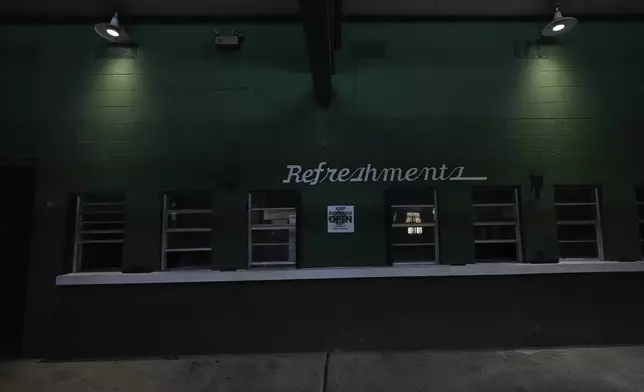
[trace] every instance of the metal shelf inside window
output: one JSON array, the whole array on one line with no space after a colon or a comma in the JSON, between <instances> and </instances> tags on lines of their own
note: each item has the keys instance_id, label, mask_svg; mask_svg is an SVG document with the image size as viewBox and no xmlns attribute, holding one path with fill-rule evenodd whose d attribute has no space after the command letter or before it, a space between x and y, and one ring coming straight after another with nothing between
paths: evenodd
<instances>
[{"instance_id":1,"label":"metal shelf inside window","mask_svg":"<svg viewBox=\"0 0 644 392\"><path fill-rule=\"evenodd\" d=\"M248 247L249 267L254 269L261 268L295 268L297 263L297 194L293 192L257 192L249 194L248 205Z\"/></svg>"},{"instance_id":2,"label":"metal shelf inside window","mask_svg":"<svg viewBox=\"0 0 644 392\"><path fill-rule=\"evenodd\" d=\"M118 270L121 266L125 229L125 196L113 194L94 194L76 196L76 208L73 265L73 272L92 271Z\"/></svg>"},{"instance_id":3,"label":"metal shelf inside window","mask_svg":"<svg viewBox=\"0 0 644 392\"><path fill-rule=\"evenodd\" d=\"M191 193L171 193L164 195L164 203L162 243L162 269L209 269L211 265L211 242L213 214L211 195L206 192L195 192Z\"/></svg>"},{"instance_id":4,"label":"metal shelf inside window","mask_svg":"<svg viewBox=\"0 0 644 392\"><path fill-rule=\"evenodd\" d=\"M559 254L562 259L603 259L603 251L601 231L601 219L599 207L599 191L597 187L591 186L556 186L554 202L557 218Z\"/></svg>"},{"instance_id":5,"label":"metal shelf inside window","mask_svg":"<svg viewBox=\"0 0 644 392\"><path fill-rule=\"evenodd\" d=\"M522 262L522 248L520 230L520 222L518 189L510 187L475 187L472 194L472 207L474 211L474 223L473 221L475 256L476 260L488 262Z\"/></svg>"},{"instance_id":6,"label":"metal shelf inside window","mask_svg":"<svg viewBox=\"0 0 644 392\"><path fill-rule=\"evenodd\" d=\"M402 190L393 190L388 193L390 217L390 233L389 237L390 247L390 257L394 266L402 266L436 264L438 260L439 253L437 203L436 192L432 189L425 189L418 191Z\"/></svg>"}]
</instances>

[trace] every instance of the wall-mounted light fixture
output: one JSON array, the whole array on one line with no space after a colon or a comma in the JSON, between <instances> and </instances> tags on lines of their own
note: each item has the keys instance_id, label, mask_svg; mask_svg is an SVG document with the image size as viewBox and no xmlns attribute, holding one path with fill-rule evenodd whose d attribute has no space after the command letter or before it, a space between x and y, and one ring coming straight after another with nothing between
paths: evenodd
<instances>
[{"instance_id":1,"label":"wall-mounted light fixture","mask_svg":"<svg viewBox=\"0 0 644 392\"><path fill-rule=\"evenodd\" d=\"M549 37L561 35L566 33L573 29L578 22L577 18L571 17L564 17L557 6L556 9L553 20L544 27L541 32L542 35Z\"/></svg>"},{"instance_id":2,"label":"wall-mounted light fixture","mask_svg":"<svg viewBox=\"0 0 644 392\"><path fill-rule=\"evenodd\" d=\"M116 12L109 23L100 23L95 25L94 28L95 31L98 35L107 40L114 43L128 43L131 41L131 37L123 27L119 23L118 15Z\"/></svg>"}]
</instances>

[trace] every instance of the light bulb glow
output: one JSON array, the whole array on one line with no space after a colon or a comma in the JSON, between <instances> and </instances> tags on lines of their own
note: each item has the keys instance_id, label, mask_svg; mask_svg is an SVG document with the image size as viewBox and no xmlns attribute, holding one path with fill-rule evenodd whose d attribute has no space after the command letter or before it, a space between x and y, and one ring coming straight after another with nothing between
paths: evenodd
<instances>
[{"instance_id":1,"label":"light bulb glow","mask_svg":"<svg viewBox=\"0 0 644 392\"><path fill-rule=\"evenodd\" d=\"M551 29L556 32L563 30L565 27L565 25L563 24L557 24L559 25L556 25Z\"/></svg>"},{"instance_id":2,"label":"light bulb glow","mask_svg":"<svg viewBox=\"0 0 644 392\"><path fill-rule=\"evenodd\" d=\"M107 28L106 31L106 33L113 37L119 37L119 35L120 35L118 31L112 28Z\"/></svg>"}]
</instances>

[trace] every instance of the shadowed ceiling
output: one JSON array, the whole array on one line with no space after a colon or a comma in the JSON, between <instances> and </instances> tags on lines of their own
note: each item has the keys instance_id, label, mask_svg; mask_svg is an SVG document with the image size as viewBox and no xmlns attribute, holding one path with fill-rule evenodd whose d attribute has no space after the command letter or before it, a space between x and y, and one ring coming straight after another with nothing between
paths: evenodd
<instances>
[{"instance_id":1,"label":"shadowed ceiling","mask_svg":"<svg viewBox=\"0 0 644 392\"><path fill-rule=\"evenodd\" d=\"M264 16L264 17L298 15L299 11L298 0L66 0L62 1L40 0L1 0L0 5L0 15L27 18L33 16L44 17L53 19L65 17L77 18L103 16L117 10L127 15L142 17L199 17ZM342 6L344 16L420 16L529 16L550 14L552 7L551 0L352 0L344 0ZM644 15L644 0L562 0L561 7L565 13L573 15L609 16L614 15Z\"/></svg>"}]
</instances>

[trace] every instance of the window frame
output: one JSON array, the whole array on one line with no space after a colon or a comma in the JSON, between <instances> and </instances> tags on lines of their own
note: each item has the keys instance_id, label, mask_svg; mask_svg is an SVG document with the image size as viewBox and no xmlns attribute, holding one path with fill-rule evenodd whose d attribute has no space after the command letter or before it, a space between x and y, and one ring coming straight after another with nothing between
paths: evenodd
<instances>
[{"instance_id":1,"label":"window frame","mask_svg":"<svg viewBox=\"0 0 644 392\"><path fill-rule=\"evenodd\" d=\"M173 210L169 209L169 197L173 194L183 194L187 195L194 192L182 192L164 192L163 197L163 210L161 240L161 271L190 270L190 269L199 270L206 270L212 268L212 253L213 249L212 244L212 238L210 238L210 247L192 248L180 248L168 249L168 233L175 233L182 232L187 233L208 232L212 234L213 230L214 222L211 222L211 228L168 228L168 216L173 212L180 214L208 214L212 217L214 211L214 207L211 200L211 208L207 209L181 209ZM211 262L208 268L200 266L190 266L175 268L169 268L167 264L167 253L176 253L187 252L208 252L211 257Z\"/></svg>"},{"instance_id":2,"label":"window frame","mask_svg":"<svg viewBox=\"0 0 644 392\"><path fill-rule=\"evenodd\" d=\"M644 261L644 230L641 229L644 224L644 213L640 214L640 207L644 208L644 185L636 185L635 190L636 214L638 221L638 244L640 251L640 259ZM639 199L641 195L641 200Z\"/></svg>"},{"instance_id":3,"label":"window frame","mask_svg":"<svg viewBox=\"0 0 644 392\"><path fill-rule=\"evenodd\" d=\"M102 243L121 244L121 251L119 267L100 269L95 271L113 271L123 269L123 249L125 241L126 209L126 195L119 193L89 193L87 194L77 194L74 199L76 204L75 213L75 218L72 263L72 273L89 272L82 269L83 259L83 244L95 244ZM109 229L103 230L99 229L93 230L82 230L83 223L88 224L82 221L83 211L83 206L117 206L122 206L122 212L107 212L104 214L122 214L122 221L117 221L93 222L89 224L121 224L121 229ZM122 234L122 239L106 239L84 240L82 238L83 234ZM83 202L83 197L96 196L103 196L107 197L111 195L116 196L122 196L122 202L118 201L108 201L102 202L98 201L92 202ZM93 214L100 214L100 212L96 212Z\"/></svg>"},{"instance_id":4,"label":"window frame","mask_svg":"<svg viewBox=\"0 0 644 392\"><path fill-rule=\"evenodd\" d=\"M438 193L436 188L425 188L424 191L430 190L433 197L433 204L392 204L390 194L393 192L402 193L406 191L411 192L417 191L420 189L392 189L387 191L387 215L386 219L388 232L387 238L388 258L389 263L395 267L434 265L440 264L439 211ZM398 228L419 228L428 227L433 229L434 235L434 243L418 243L400 244L394 243L393 229ZM394 223L392 215L394 208L435 208L434 222L418 223ZM393 251L396 246L403 247L423 247L434 246L434 260L400 261L396 261L393 256Z\"/></svg>"},{"instance_id":5,"label":"window frame","mask_svg":"<svg viewBox=\"0 0 644 392\"><path fill-rule=\"evenodd\" d=\"M281 190L277 191L249 191L247 197L247 218L248 222L247 229L247 269L252 270L298 269L299 265L299 259L301 243L300 238L301 198L299 192L292 190ZM252 211L289 211L291 210L295 211L295 224L279 225L253 225L252 220ZM263 207L253 208L253 195L269 194L274 192L285 193L292 193L298 200L293 207ZM253 261L253 247L258 245L261 246L283 246L287 245L289 248L289 261ZM253 231L288 230L289 238L289 242L269 243L253 243ZM290 255L294 253L294 260L290 261ZM291 230L295 231L291 236ZM294 242L290 241L293 236ZM294 246L294 250L290 249Z\"/></svg>"},{"instance_id":6,"label":"window frame","mask_svg":"<svg viewBox=\"0 0 644 392\"><path fill-rule=\"evenodd\" d=\"M476 227L491 227L514 226L515 239L494 239L476 240L476 233L474 233L473 243L474 247L474 259L476 263L524 263L523 248L521 230L522 225L519 192L519 187L513 186L481 186L472 188L472 198L471 209L481 208L513 207L514 219L511 221L478 221L472 218L472 227L474 232ZM514 242L516 251L516 260L490 259L481 259L476 257L476 244L508 244ZM478 203L474 203L474 192L476 188L501 189L512 190L512 202L500 202Z\"/></svg>"},{"instance_id":7,"label":"window frame","mask_svg":"<svg viewBox=\"0 0 644 392\"><path fill-rule=\"evenodd\" d=\"M557 207L572 206L594 206L596 216L596 220L560 220L556 215L557 235L557 246L560 261L592 261L605 259L604 252L602 229L602 223L600 191L600 187L595 185L556 185L553 201L555 212ZM556 187L567 187L571 188L578 187L587 187L592 188L592 193L594 197L594 201L590 202L557 202L556 197ZM593 225L596 237L596 241L580 240L559 240L559 226L582 226L584 225ZM564 243L592 243L596 243L597 257L562 257L559 244Z\"/></svg>"}]
</instances>

